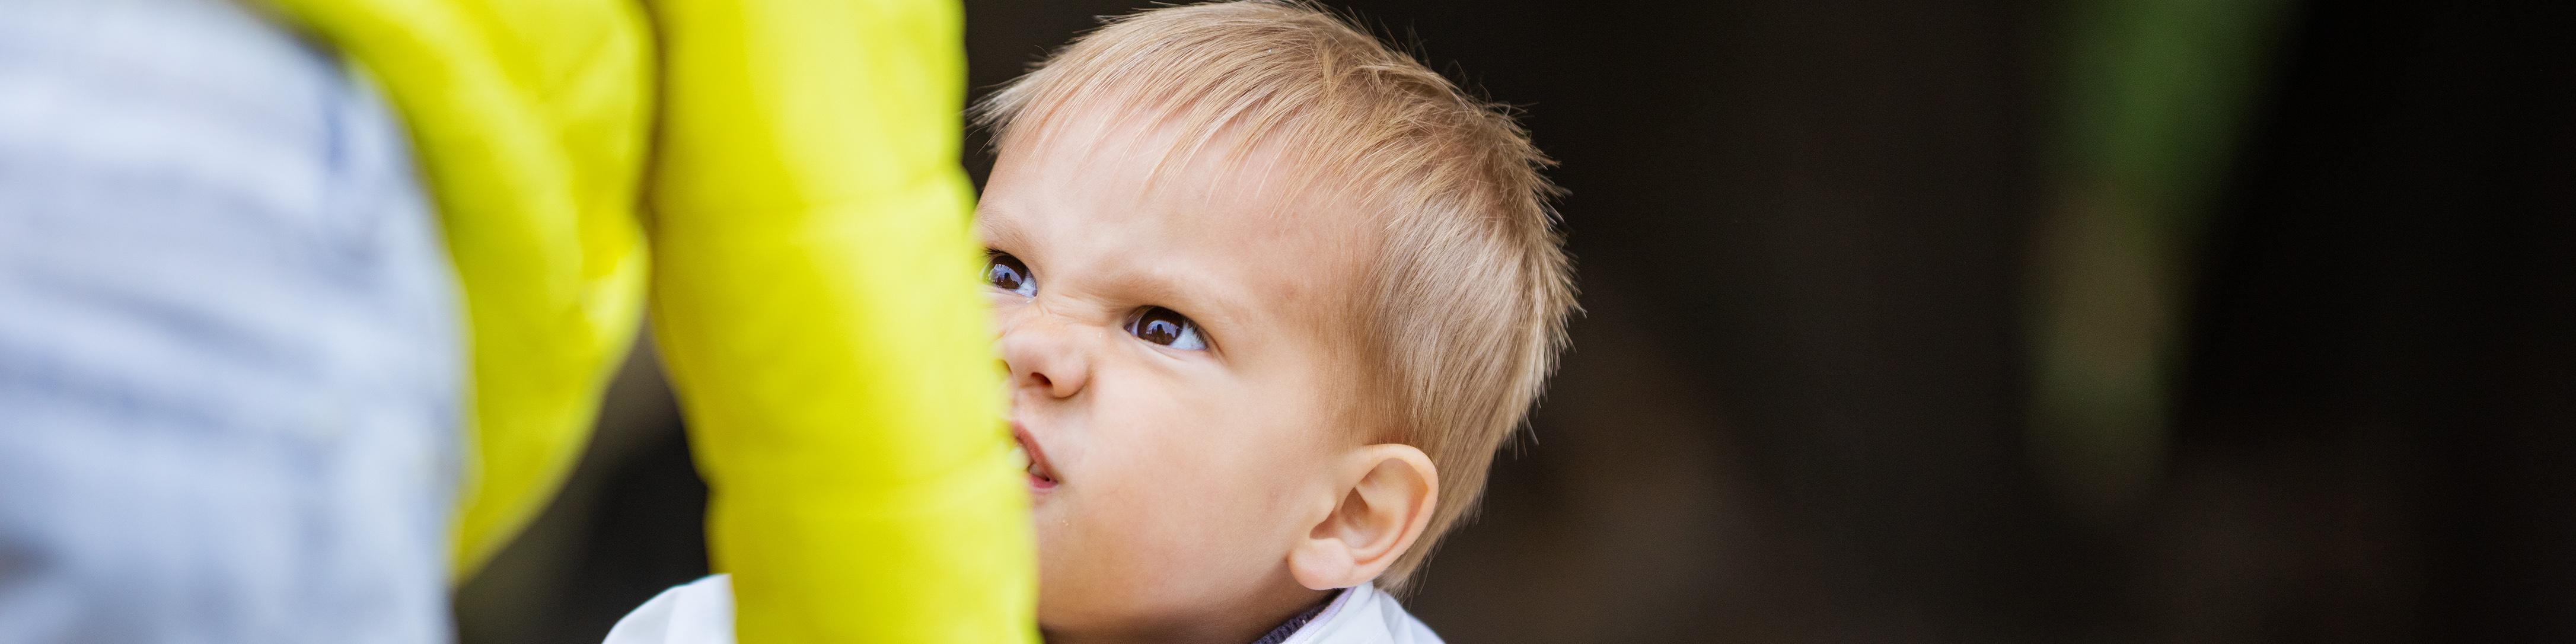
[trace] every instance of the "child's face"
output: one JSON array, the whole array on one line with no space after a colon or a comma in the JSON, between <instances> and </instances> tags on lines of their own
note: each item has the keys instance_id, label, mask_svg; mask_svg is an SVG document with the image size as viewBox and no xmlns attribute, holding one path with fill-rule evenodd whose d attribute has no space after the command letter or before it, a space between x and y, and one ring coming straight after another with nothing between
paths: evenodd
<instances>
[{"instance_id":1,"label":"child's face","mask_svg":"<svg viewBox=\"0 0 2576 644\"><path fill-rule=\"evenodd\" d=\"M1002 354L1010 369L1015 427L1037 460L1030 479L1041 562L1041 622L1052 638L1261 631L1315 598L1289 577L1286 555L1340 500L1326 474L1331 460L1362 438L1348 423L1355 395L1349 353L1357 324L1350 302L1359 280L1357 250L1368 246L1361 217L1264 190L1285 178L1258 157L1230 168L1214 161L1164 169L1150 190L1145 179L1167 144L1149 128L1108 128L1095 136L1072 134L1004 149L979 206L977 230L995 255L987 268Z\"/></svg>"}]
</instances>

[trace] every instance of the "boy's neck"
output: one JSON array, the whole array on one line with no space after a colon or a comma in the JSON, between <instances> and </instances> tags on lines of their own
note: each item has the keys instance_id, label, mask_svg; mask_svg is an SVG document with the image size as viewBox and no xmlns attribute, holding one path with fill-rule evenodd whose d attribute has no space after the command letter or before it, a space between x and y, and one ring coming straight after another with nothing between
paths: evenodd
<instances>
[{"instance_id":1,"label":"boy's neck","mask_svg":"<svg viewBox=\"0 0 2576 644\"><path fill-rule=\"evenodd\" d=\"M1242 642L1249 644L1281 630L1291 634L1337 597L1343 590L1317 591L1295 586L1293 591L1265 595L1257 600L1258 606L1166 624L1140 631L1121 633L1073 633L1049 630L1043 633L1045 644L1193 644Z\"/></svg>"},{"instance_id":2,"label":"boy's neck","mask_svg":"<svg viewBox=\"0 0 2576 644\"><path fill-rule=\"evenodd\" d=\"M1253 640L1251 644L1278 644L1294 634L1318 616L1347 589L1330 590L1319 600L1303 611L1282 622L1260 638Z\"/></svg>"}]
</instances>

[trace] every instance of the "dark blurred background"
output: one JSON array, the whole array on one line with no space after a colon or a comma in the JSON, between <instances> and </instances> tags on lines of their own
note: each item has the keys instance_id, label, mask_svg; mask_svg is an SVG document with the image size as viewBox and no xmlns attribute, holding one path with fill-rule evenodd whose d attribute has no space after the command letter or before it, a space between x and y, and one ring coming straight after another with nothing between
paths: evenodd
<instances>
[{"instance_id":1,"label":"dark blurred background","mask_svg":"<svg viewBox=\"0 0 2576 644\"><path fill-rule=\"evenodd\" d=\"M1519 105L1570 194L1561 204L1588 312L1574 324L1575 348L1522 443L1497 465L1482 517L1447 543L1410 606L1456 642L2305 642L2576 641L2576 258L2576 68L2563 11L2548 7L2247 0L1905 1L1736 0L1669 4L1460 0L1334 2L1491 97ZM619 378L590 455L545 517L458 596L458 624L468 644L596 641L617 617L665 587L703 575L702 502L677 415L646 348ZM1128 2L969 2L968 40L977 94Z\"/></svg>"}]
</instances>

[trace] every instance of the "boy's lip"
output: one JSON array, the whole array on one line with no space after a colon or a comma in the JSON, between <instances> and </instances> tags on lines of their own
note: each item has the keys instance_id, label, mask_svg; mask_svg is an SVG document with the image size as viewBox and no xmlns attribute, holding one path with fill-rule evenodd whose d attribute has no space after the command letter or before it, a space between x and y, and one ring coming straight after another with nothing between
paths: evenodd
<instances>
[{"instance_id":1,"label":"boy's lip","mask_svg":"<svg viewBox=\"0 0 2576 644\"><path fill-rule=\"evenodd\" d=\"M1032 493L1049 491L1059 485L1060 481L1056 476L1037 441L1021 422L1015 419L1010 423L1013 434L1028 459L1027 480Z\"/></svg>"}]
</instances>

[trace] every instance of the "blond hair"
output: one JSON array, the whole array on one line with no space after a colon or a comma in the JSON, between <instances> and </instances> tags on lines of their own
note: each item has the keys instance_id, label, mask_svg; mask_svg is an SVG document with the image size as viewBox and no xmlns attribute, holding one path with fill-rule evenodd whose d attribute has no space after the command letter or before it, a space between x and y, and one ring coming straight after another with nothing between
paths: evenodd
<instances>
[{"instance_id":1,"label":"blond hair","mask_svg":"<svg viewBox=\"0 0 2576 644\"><path fill-rule=\"evenodd\" d=\"M1374 410L1396 435L1383 437L1423 449L1438 469L1439 491L1427 533L1380 576L1379 585L1400 593L1439 540L1473 508L1494 455L1521 425L1565 346L1564 320L1574 305L1570 270L1548 201L1558 191L1538 171L1551 164L1503 106L1476 99L1428 68L1330 13L1296 0L1251 0L1156 8L1109 20L975 105L978 118L1002 148L1072 105L1113 106L1127 117L1144 116L1183 134L1164 162L1197 154L1220 135L1274 146L1299 167L1385 216L1383 247L1370 261L1370 290L1359 298L1373 390L1396 393Z\"/></svg>"}]
</instances>

